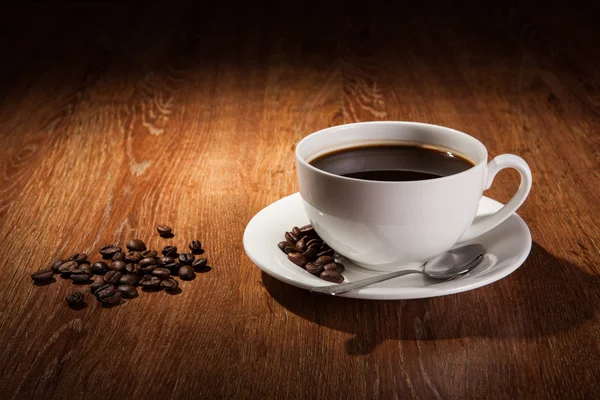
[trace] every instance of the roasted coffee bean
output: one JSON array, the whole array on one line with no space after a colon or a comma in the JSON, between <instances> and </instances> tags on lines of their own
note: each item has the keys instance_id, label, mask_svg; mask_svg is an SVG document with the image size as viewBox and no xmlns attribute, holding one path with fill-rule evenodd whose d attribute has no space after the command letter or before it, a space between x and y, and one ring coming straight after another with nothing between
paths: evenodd
<instances>
[{"instance_id":1,"label":"roasted coffee bean","mask_svg":"<svg viewBox=\"0 0 600 400\"><path fill-rule=\"evenodd\" d=\"M108 245L100 248L99 251L103 258L104 259L111 259L114 255L116 253L122 250L121 249L121 248L117 246L112 245Z\"/></svg>"},{"instance_id":2,"label":"roasted coffee bean","mask_svg":"<svg viewBox=\"0 0 600 400\"><path fill-rule=\"evenodd\" d=\"M201 242L197 240L192 240L189 245L189 249L191 250L192 254L201 254L205 251L203 251Z\"/></svg>"},{"instance_id":3,"label":"roasted coffee bean","mask_svg":"<svg viewBox=\"0 0 600 400\"><path fill-rule=\"evenodd\" d=\"M162 225L162 224L157 226L157 230L160 236L163 237L171 237L172 235L172 228L166 225Z\"/></svg>"},{"instance_id":4,"label":"roasted coffee bean","mask_svg":"<svg viewBox=\"0 0 600 400\"><path fill-rule=\"evenodd\" d=\"M104 275L103 279L105 283L117 284L120 279L123 275L120 271L110 270Z\"/></svg>"},{"instance_id":5,"label":"roasted coffee bean","mask_svg":"<svg viewBox=\"0 0 600 400\"><path fill-rule=\"evenodd\" d=\"M324 270L323 266L315 264L315 263L310 262L306 264L306 270L312 274L319 276L318 275Z\"/></svg>"},{"instance_id":6,"label":"roasted coffee bean","mask_svg":"<svg viewBox=\"0 0 600 400\"><path fill-rule=\"evenodd\" d=\"M157 265L153 264L155 265L148 265L144 267L141 267L140 265L140 272L143 274L148 274L153 273L151 272L159 266Z\"/></svg>"},{"instance_id":7,"label":"roasted coffee bean","mask_svg":"<svg viewBox=\"0 0 600 400\"><path fill-rule=\"evenodd\" d=\"M54 273L52 269L51 268L48 268L37 271L31 275L31 278L36 282L41 282L48 281L53 278Z\"/></svg>"},{"instance_id":8,"label":"roasted coffee bean","mask_svg":"<svg viewBox=\"0 0 600 400\"><path fill-rule=\"evenodd\" d=\"M111 305L119 303L122 297L121 293L118 291L114 285L106 285L101 288L97 290L95 294L98 300L104 304Z\"/></svg>"},{"instance_id":9,"label":"roasted coffee bean","mask_svg":"<svg viewBox=\"0 0 600 400\"><path fill-rule=\"evenodd\" d=\"M193 262L195 258L193 254L189 253L183 253L178 255L180 256L178 257L179 261L182 265L191 265Z\"/></svg>"},{"instance_id":10,"label":"roasted coffee bean","mask_svg":"<svg viewBox=\"0 0 600 400\"><path fill-rule=\"evenodd\" d=\"M126 257L126 255L123 251L119 251L115 253L112 258L113 261L125 261Z\"/></svg>"},{"instance_id":11,"label":"roasted coffee bean","mask_svg":"<svg viewBox=\"0 0 600 400\"><path fill-rule=\"evenodd\" d=\"M166 279L170 277L170 270L166 268L162 268L161 267L154 269L152 272L152 274L160 278L161 279Z\"/></svg>"},{"instance_id":12,"label":"roasted coffee bean","mask_svg":"<svg viewBox=\"0 0 600 400\"><path fill-rule=\"evenodd\" d=\"M76 270L71 271L69 277L73 282L77 282L77 283L89 281L91 279L92 275L85 270L80 268L74 269Z\"/></svg>"},{"instance_id":13,"label":"roasted coffee bean","mask_svg":"<svg viewBox=\"0 0 600 400\"><path fill-rule=\"evenodd\" d=\"M334 253L333 249L327 249L329 250L322 251L318 253L319 258L320 257L324 256L328 256L332 257L334 254Z\"/></svg>"},{"instance_id":14,"label":"roasted coffee bean","mask_svg":"<svg viewBox=\"0 0 600 400\"><path fill-rule=\"evenodd\" d=\"M195 278L195 273L193 267L192 267L188 265L184 265L179 268L178 274L179 276L182 280L191 280Z\"/></svg>"},{"instance_id":15,"label":"roasted coffee bean","mask_svg":"<svg viewBox=\"0 0 600 400\"><path fill-rule=\"evenodd\" d=\"M319 256L315 262L316 264L321 265L327 265L325 264L333 263L334 261L333 257L329 256Z\"/></svg>"},{"instance_id":16,"label":"roasted coffee bean","mask_svg":"<svg viewBox=\"0 0 600 400\"><path fill-rule=\"evenodd\" d=\"M324 280L336 283L340 283L344 281L344 278L342 274L334 270L325 270L319 274L320 278Z\"/></svg>"},{"instance_id":17,"label":"roasted coffee bean","mask_svg":"<svg viewBox=\"0 0 600 400\"><path fill-rule=\"evenodd\" d=\"M288 254L295 252L299 252L301 253L302 251L294 246L286 246L284 250L285 253Z\"/></svg>"},{"instance_id":18,"label":"roasted coffee bean","mask_svg":"<svg viewBox=\"0 0 600 400\"><path fill-rule=\"evenodd\" d=\"M310 245L318 245L318 248L320 248L322 244L318 239L314 238L311 239L306 242L307 249L308 248L312 246Z\"/></svg>"},{"instance_id":19,"label":"roasted coffee bean","mask_svg":"<svg viewBox=\"0 0 600 400\"><path fill-rule=\"evenodd\" d=\"M312 244L307 246L307 249L312 249L316 252L314 253L317 254L322 251L320 250L321 244L319 243L312 243Z\"/></svg>"},{"instance_id":20,"label":"roasted coffee bean","mask_svg":"<svg viewBox=\"0 0 600 400\"><path fill-rule=\"evenodd\" d=\"M107 284L102 280L104 279L100 279L93 282L90 286L90 290L93 295L97 290L104 287L105 286L107 286L111 284Z\"/></svg>"},{"instance_id":21,"label":"roasted coffee bean","mask_svg":"<svg viewBox=\"0 0 600 400\"><path fill-rule=\"evenodd\" d=\"M285 253L285 248L288 247L295 247L295 244L291 242L287 241L283 241L278 243L278 247Z\"/></svg>"},{"instance_id":22,"label":"roasted coffee bean","mask_svg":"<svg viewBox=\"0 0 600 400\"><path fill-rule=\"evenodd\" d=\"M66 261L64 260L57 260L50 263L47 268L48 268L52 269L54 273L59 273L59 267Z\"/></svg>"},{"instance_id":23,"label":"roasted coffee bean","mask_svg":"<svg viewBox=\"0 0 600 400\"><path fill-rule=\"evenodd\" d=\"M172 257L164 256L157 258L157 264L159 265L163 265L172 263L176 260Z\"/></svg>"},{"instance_id":24,"label":"roasted coffee bean","mask_svg":"<svg viewBox=\"0 0 600 400\"><path fill-rule=\"evenodd\" d=\"M286 240L295 244L299 239L298 237L291 232L286 232L285 234L285 238Z\"/></svg>"},{"instance_id":25,"label":"roasted coffee bean","mask_svg":"<svg viewBox=\"0 0 600 400\"><path fill-rule=\"evenodd\" d=\"M126 284L136 286L139 282L139 276L131 274L127 274L125 275L124 275L119 279L118 284Z\"/></svg>"},{"instance_id":26,"label":"roasted coffee bean","mask_svg":"<svg viewBox=\"0 0 600 400\"><path fill-rule=\"evenodd\" d=\"M87 272L88 274L93 275L93 272L90 264L86 262L87 263L84 263L80 264L78 268L83 270Z\"/></svg>"},{"instance_id":27,"label":"roasted coffee bean","mask_svg":"<svg viewBox=\"0 0 600 400\"><path fill-rule=\"evenodd\" d=\"M299 228L299 229L301 233L307 235L311 235L315 233L314 228L311 226L313 225L306 225Z\"/></svg>"},{"instance_id":28,"label":"roasted coffee bean","mask_svg":"<svg viewBox=\"0 0 600 400\"><path fill-rule=\"evenodd\" d=\"M306 258L309 261L314 262L317 258L317 250L313 248L308 248L303 254Z\"/></svg>"},{"instance_id":29,"label":"roasted coffee bean","mask_svg":"<svg viewBox=\"0 0 600 400\"><path fill-rule=\"evenodd\" d=\"M126 265L127 264L123 261L114 261L110 264L109 268L114 271L122 271L125 269Z\"/></svg>"},{"instance_id":30,"label":"roasted coffee bean","mask_svg":"<svg viewBox=\"0 0 600 400\"><path fill-rule=\"evenodd\" d=\"M68 275L70 272L78 268L78 265L76 261L70 260L71 261L67 261L61 265L58 269L60 273L64 275Z\"/></svg>"},{"instance_id":31,"label":"roasted coffee bean","mask_svg":"<svg viewBox=\"0 0 600 400\"><path fill-rule=\"evenodd\" d=\"M73 307L80 306L85 303L84 302L84 294L80 292L73 292L72 294L67 296L65 299L68 305Z\"/></svg>"},{"instance_id":32,"label":"roasted coffee bean","mask_svg":"<svg viewBox=\"0 0 600 400\"><path fill-rule=\"evenodd\" d=\"M177 257L178 255L176 246L167 246L163 248L162 253L165 256L173 257Z\"/></svg>"},{"instance_id":33,"label":"roasted coffee bean","mask_svg":"<svg viewBox=\"0 0 600 400\"><path fill-rule=\"evenodd\" d=\"M132 285L128 284L119 284L121 285L117 286L117 290L121 293L122 297L127 298L133 298L138 296L138 292L136 288Z\"/></svg>"},{"instance_id":34,"label":"roasted coffee bean","mask_svg":"<svg viewBox=\"0 0 600 400\"><path fill-rule=\"evenodd\" d=\"M154 258L157 256L157 252L154 250L146 250L141 252L142 258Z\"/></svg>"},{"instance_id":35,"label":"roasted coffee bean","mask_svg":"<svg viewBox=\"0 0 600 400\"><path fill-rule=\"evenodd\" d=\"M289 253L287 258L295 264L301 267L304 267L307 263L306 257L301 253L296 252L294 253Z\"/></svg>"},{"instance_id":36,"label":"roasted coffee bean","mask_svg":"<svg viewBox=\"0 0 600 400\"><path fill-rule=\"evenodd\" d=\"M301 239L297 241L295 246L298 250L303 251L307 248L306 243L304 239Z\"/></svg>"},{"instance_id":37,"label":"roasted coffee bean","mask_svg":"<svg viewBox=\"0 0 600 400\"><path fill-rule=\"evenodd\" d=\"M99 274L101 275L106 273L109 269L108 265L105 262L101 261L95 261L91 266L92 272L95 274Z\"/></svg>"},{"instance_id":38,"label":"roasted coffee bean","mask_svg":"<svg viewBox=\"0 0 600 400\"><path fill-rule=\"evenodd\" d=\"M338 272L341 273L345 270L344 265L338 262L332 262L334 263L330 263L323 266L324 270L333 270Z\"/></svg>"},{"instance_id":39,"label":"roasted coffee bean","mask_svg":"<svg viewBox=\"0 0 600 400\"><path fill-rule=\"evenodd\" d=\"M173 291L177 289L179 285L178 284L177 280L170 278L161 281L161 286L162 286L168 291Z\"/></svg>"},{"instance_id":40,"label":"roasted coffee bean","mask_svg":"<svg viewBox=\"0 0 600 400\"><path fill-rule=\"evenodd\" d=\"M140 279L139 285L146 288L155 288L159 287L161 282L160 278L157 277L153 275L144 275L141 280Z\"/></svg>"},{"instance_id":41,"label":"roasted coffee bean","mask_svg":"<svg viewBox=\"0 0 600 400\"><path fill-rule=\"evenodd\" d=\"M193 266L196 270L200 269L204 269L207 265L208 261L206 258L198 258L200 259L196 259L192 264L192 268Z\"/></svg>"},{"instance_id":42,"label":"roasted coffee bean","mask_svg":"<svg viewBox=\"0 0 600 400\"><path fill-rule=\"evenodd\" d=\"M139 264L141 268L144 268L151 265L157 265L157 259L153 257L148 257L141 259L138 264Z\"/></svg>"},{"instance_id":43,"label":"roasted coffee bean","mask_svg":"<svg viewBox=\"0 0 600 400\"><path fill-rule=\"evenodd\" d=\"M301 232L300 228L299 228L295 226L295 227L292 228L291 233L298 237L302 236L302 232Z\"/></svg>"},{"instance_id":44,"label":"roasted coffee bean","mask_svg":"<svg viewBox=\"0 0 600 400\"><path fill-rule=\"evenodd\" d=\"M125 269L128 274L140 275L139 274L141 273L141 269L138 263L129 263L128 265L127 263Z\"/></svg>"},{"instance_id":45,"label":"roasted coffee bean","mask_svg":"<svg viewBox=\"0 0 600 400\"><path fill-rule=\"evenodd\" d=\"M176 262L172 262L172 263L165 264L164 263L163 268L167 268L171 273L171 275L176 276L178 275L178 271L181 265L180 264Z\"/></svg>"},{"instance_id":46,"label":"roasted coffee bean","mask_svg":"<svg viewBox=\"0 0 600 400\"><path fill-rule=\"evenodd\" d=\"M139 262L143 257L141 253L136 251L134 251L126 254L125 259L126 262L130 262L135 263Z\"/></svg>"},{"instance_id":47,"label":"roasted coffee bean","mask_svg":"<svg viewBox=\"0 0 600 400\"><path fill-rule=\"evenodd\" d=\"M82 264L87 263L87 257L88 257L86 253L79 253L75 259L76 262L81 265Z\"/></svg>"},{"instance_id":48,"label":"roasted coffee bean","mask_svg":"<svg viewBox=\"0 0 600 400\"><path fill-rule=\"evenodd\" d=\"M76 252L74 253L66 259L69 261L76 261L76 260L79 255L79 254L80 253Z\"/></svg>"},{"instance_id":49,"label":"roasted coffee bean","mask_svg":"<svg viewBox=\"0 0 600 400\"><path fill-rule=\"evenodd\" d=\"M142 240L138 239L133 239L128 242L126 246L128 250L133 251L141 251L139 252L146 250L146 246L144 242Z\"/></svg>"}]
</instances>

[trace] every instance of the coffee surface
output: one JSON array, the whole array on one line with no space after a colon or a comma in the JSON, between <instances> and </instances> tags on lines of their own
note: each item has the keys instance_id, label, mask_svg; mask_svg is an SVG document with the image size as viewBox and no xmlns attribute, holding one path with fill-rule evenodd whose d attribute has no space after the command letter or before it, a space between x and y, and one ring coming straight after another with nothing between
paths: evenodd
<instances>
[{"instance_id":1,"label":"coffee surface","mask_svg":"<svg viewBox=\"0 0 600 400\"><path fill-rule=\"evenodd\" d=\"M324 154L311 161L311 165L326 172L347 177L365 180L380 181L413 181L433 179L459 173L471 168L474 164L470 161L457 154L441 149L411 145L371 145L344 149Z\"/></svg>"}]
</instances>

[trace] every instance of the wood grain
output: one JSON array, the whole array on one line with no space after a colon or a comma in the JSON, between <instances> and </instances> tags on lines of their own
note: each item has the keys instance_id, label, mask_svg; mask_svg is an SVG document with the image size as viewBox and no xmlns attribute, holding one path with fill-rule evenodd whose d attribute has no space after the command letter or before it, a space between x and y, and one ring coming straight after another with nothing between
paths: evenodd
<instances>
[{"instance_id":1,"label":"wood grain","mask_svg":"<svg viewBox=\"0 0 600 400\"><path fill-rule=\"evenodd\" d=\"M188 4L34 3L11 6L0 15L0 244L0 399L186 398L281 398L432 399L597 398L600 391L600 197L600 36L597 29L598 8L595 4L561 5L521 2L496 7L418 4L393 6L368 2L326 2L296 4ZM386 119L419 121L449 126L475 135L487 145L491 155L517 153L529 161L535 179L531 195L519 211L535 238L531 254L520 270L493 285L457 295L413 301L366 301L315 296L266 276L244 255L241 238L246 224L255 213L272 202L297 190L293 154L296 141L317 129L348 122ZM63 279L46 286L33 286L29 275L52 260L80 250L95 254L104 243L122 243L133 237L143 238L154 248L201 239L213 270L183 284L181 294L147 293L116 308L103 308L91 298L84 310L70 310L63 301L73 286ZM517 174L503 172L486 195L505 203L517 189ZM159 222L174 226L176 237L165 241L154 233Z\"/></svg>"}]
</instances>

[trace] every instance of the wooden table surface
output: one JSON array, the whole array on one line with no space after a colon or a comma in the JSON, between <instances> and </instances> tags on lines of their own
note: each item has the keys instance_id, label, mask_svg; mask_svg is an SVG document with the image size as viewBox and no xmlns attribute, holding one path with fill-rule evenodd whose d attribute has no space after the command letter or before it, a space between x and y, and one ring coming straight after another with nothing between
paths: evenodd
<instances>
[{"instance_id":1,"label":"wooden table surface","mask_svg":"<svg viewBox=\"0 0 600 400\"><path fill-rule=\"evenodd\" d=\"M597 398L600 392L600 67L597 5L562 6L516 3L495 8L418 5L394 8L370 2L324 1L287 7L278 5L152 5L52 2L15 6L0 13L0 289L0 399L300 398L417 399ZM530 228L535 243L524 266L501 281L473 291L437 298L406 301L366 301L313 295L263 274L246 256L242 244L243 229L254 214L277 199L297 191L293 152L295 144L308 133L333 125L368 120L413 120L449 126L475 135L487 145L491 156L512 152L528 160L535 180L531 194L519 212ZM146 239L151 248L201 239L213 270L183 284L181 294L146 293L117 307L104 308L89 295L86 309L71 310L63 300L73 289L72 282L61 279L50 285L34 286L29 275L52 260L83 250L97 258L100 245L123 242L134 237ZM519 186L516 172L502 172L486 195L505 203ZM169 240L159 238L154 229L159 222L173 226L177 236Z\"/></svg>"}]
</instances>

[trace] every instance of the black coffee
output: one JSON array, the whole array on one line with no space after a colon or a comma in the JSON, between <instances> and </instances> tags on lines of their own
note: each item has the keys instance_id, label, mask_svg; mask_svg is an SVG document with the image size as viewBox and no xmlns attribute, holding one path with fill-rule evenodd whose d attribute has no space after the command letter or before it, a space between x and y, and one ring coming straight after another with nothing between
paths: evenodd
<instances>
[{"instance_id":1,"label":"black coffee","mask_svg":"<svg viewBox=\"0 0 600 400\"><path fill-rule=\"evenodd\" d=\"M412 181L432 179L455 174L466 170L474 166L472 162L455 153L444 150L414 145L371 145L339 150L322 155L311 161L310 164L319 169L334 174L357 179L377 181Z\"/></svg>"}]
</instances>

